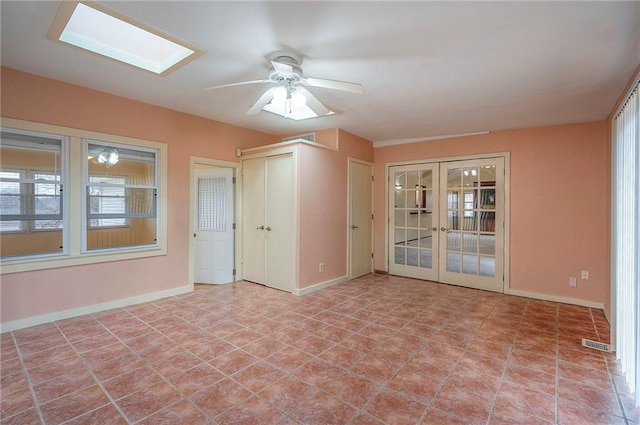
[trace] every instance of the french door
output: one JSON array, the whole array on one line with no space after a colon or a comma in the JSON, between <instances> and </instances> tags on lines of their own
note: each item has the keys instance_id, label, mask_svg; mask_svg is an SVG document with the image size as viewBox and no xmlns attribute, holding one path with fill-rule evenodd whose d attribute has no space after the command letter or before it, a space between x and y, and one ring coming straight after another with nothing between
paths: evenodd
<instances>
[{"instance_id":1,"label":"french door","mask_svg":"<svg viewBox=\"0 0 640 425\"><path fill-rule=\"evenodd\" d=\"M494 291L503 292L504 256L504 157L397 166L390 167L389 219L389 272L393 274Z\"/></svg>"}]
</instances>

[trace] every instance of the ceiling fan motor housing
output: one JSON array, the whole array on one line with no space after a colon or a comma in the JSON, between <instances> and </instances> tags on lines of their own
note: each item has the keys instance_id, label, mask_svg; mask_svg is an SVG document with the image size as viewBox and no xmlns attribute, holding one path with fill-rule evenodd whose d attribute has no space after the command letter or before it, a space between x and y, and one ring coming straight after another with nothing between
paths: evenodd
<instances>
[{"instance_id":1,"label":"ceiling fan motor housing","mask_svg":"<svg viewBox=\"0 0 640 425\"><path fill-rule=\"evenodd\" d=\"M290 84L294 84L299 82L303 78L303 74L301 66L301 59L298 55L288 52L276 52L271 55L270 61L288 65L292 68L292 74L283 74L275 69L273 65L269 68L269 80L278 83L286 82Z\"/></svg>"}]
</instances>

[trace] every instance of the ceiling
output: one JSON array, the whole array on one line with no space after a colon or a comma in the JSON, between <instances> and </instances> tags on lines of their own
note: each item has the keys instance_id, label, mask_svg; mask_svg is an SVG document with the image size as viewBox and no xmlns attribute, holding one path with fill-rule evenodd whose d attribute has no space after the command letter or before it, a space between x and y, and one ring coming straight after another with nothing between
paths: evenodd
<instances>
[{"instance_id":1,"label":"ceiling","mask_svg":"<svg viewBox=\"0 0 640 425\"><path fill-rule=\"evenodd\" d=\"M382 145L403 139L423 139L447 135L601 120L607 116L640 61L640 2L402 2L302 1L298 2L136 1L101 2L110 7L205 49L206 54L164 78L45 39L60 2L1 1L1 62L4 66L275 135L291 134L338 127ZM365 89L362 95L319 88L309 88L324 104L342 112L337 115L296 122L265 112L250 116L245 113L268 87L265 83L205 91L205 87L267 77L269 53L287 49L303 56L302 68L307 76L361 83Z\"/></svg>"}]
</instances>

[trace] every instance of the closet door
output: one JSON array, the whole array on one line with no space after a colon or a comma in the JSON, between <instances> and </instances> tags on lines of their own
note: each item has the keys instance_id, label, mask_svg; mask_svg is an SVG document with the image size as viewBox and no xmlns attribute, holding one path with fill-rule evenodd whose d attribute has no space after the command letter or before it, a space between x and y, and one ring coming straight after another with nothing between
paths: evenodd
<instances>
[{"instance_id":1,"label":"closet door","mask_svg":"<svg viewBox=\"0 0 640 425\"><path fill-rule=\"evenodd\" d=\"M269 286L291 292L294 288L295 266L295 249L294 180L293 159L292 154L285 154L268 157L266 161L266 190L265 221L266 279L265 283Z\"/></svg>"},{"instance_id":2,"label":"closet door","mask_svg":"<svg viewBox=\"0 0 640 425\"><path fill-rule=\"evenodd\" d=\"M265 246L266 234L265 230L266 186L265 178L266 164L266 158L257 158L242 161L243 180L242 197L242 218L243 230L242 237L243 269L243 279L259 283L266 283L265 262Z\"/></svg>"}]
</instances>

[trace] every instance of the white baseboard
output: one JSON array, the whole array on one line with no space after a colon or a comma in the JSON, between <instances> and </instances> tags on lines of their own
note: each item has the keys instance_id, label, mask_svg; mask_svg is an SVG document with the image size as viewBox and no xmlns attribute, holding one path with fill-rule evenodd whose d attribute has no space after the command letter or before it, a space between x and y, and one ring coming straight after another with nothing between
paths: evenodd
<instances>
[{"instance_id":1,"label":"white baseboard","mask_svg":"<svg viewBox=\"0 0 640 425\"><path fill-rule=\"evenodd\" d=\"M346 282L348 280L348 276L344 276L338 278L323 282L307 287L299 289L295 288L292 292L294 295L301 296L305 295L342 283Z\"/></svg>"},{"instance_id":2,"label":"white baseboard","mask_svg":"<svg viewBox=\"0 0 640 425\"><path fill-rule=\"evenodd\" d=\"M578 299L544 294L535 293L531 292L505 288L504 294L519 296L536 299L575 305L586 307L599 309L604 310L604 304L602 303Z\"/></svg>"},{"instance_id":3,"label":"white baseboard","mask_svg":"<svg viewBox=\"0 0 640 425\"><path fill-rule=\"evenodd\" d=\"M86 306L54 313L19 320L0 324L0 333L7 332L51 322L112 309L123 307L186 293L193 291L193 285L190 285L177 288L114 301Z\"/></svg>"}]
</instances>

